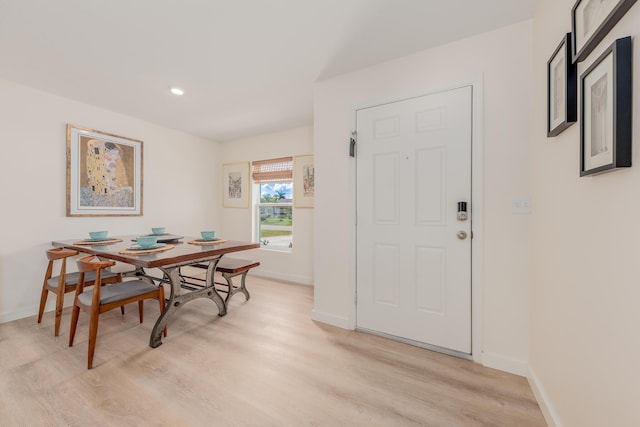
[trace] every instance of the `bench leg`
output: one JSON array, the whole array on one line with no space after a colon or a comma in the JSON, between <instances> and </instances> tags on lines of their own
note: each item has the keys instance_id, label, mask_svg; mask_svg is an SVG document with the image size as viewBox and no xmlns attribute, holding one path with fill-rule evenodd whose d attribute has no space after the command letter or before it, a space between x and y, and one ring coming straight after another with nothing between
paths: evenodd
<instances>
[{"instance_id":1,"label":"bench leg","mask_svg":"<svg viewBox=\"0 0 640 427\"><path fill-rule=\"evenodd\" d=\"M246 287L246 277L249 270L245 270L245 271L241 273L241 281L240 286L234 286L232 278L240 274L221 273L226 281L228 286L229 290L225 299L226 304L235 293L241 292L244 294L247 301L250 299L250 295Z\"/></svg>"}]
</instances>

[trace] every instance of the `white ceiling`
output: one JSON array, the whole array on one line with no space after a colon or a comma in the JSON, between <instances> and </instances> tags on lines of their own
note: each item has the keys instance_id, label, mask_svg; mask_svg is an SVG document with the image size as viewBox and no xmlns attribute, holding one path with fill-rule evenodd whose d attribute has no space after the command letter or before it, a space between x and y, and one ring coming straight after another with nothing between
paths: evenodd
<instances>
[{"instance_id":1,"label":"white ceiling","mask_svg":"<svg viewBox=\"0 0 640 427\"><path fill-rule=\"evenodd\" d=\"M225 141L312 123L313 82L527 19L533 16L536 0L0 0L0 78L15 82L217 141ZM173 85L183 87L185 95L177 98L167 90Z\"/></svg>"}]
</instances>

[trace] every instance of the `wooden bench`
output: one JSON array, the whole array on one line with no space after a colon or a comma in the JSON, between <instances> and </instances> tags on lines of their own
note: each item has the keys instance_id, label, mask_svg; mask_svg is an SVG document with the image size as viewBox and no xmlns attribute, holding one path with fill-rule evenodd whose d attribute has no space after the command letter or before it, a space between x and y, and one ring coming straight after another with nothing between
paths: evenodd
<instances>
[{"instance_id":1,"label":"wooden bench","mask_svg":"<svg viewBox=\"0 0 640 427\"><path fill-rule=\"evenodd\" d=\"M216 271L220 272L226 282L213 281L217 285L221 285L226 288L219 291L226 293L225 303L227 303L234 294L241 292L245 295L246 300L250 300L250 295L246 287L246 277L250 269L260 266L260 261L224 257L221 258L216 267ZM180 274L186 287L193 286L199 286L192 281L204 282L204 279ZM208 270L208 264L194 264L189 267L191 267ZM233 283L233 278L241 274L241 279L239 285Z\"/></svg>"}]
</instances>

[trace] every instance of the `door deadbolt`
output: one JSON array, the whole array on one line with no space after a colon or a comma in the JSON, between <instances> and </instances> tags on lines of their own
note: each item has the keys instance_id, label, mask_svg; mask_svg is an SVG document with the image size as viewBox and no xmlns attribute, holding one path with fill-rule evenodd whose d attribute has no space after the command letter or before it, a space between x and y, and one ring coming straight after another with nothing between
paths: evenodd
<instances>
[{"instance_id":1,"label":"door deadbolt","mask_svg":"<svg viewBox=\"0 0 640 427\"><path fill-rule=\"evenodd\" d=\"M457 232L457 238L461 240L463 240L467 238L467 232L461 230Z\"/></svg>"},{"instance_id":2,"label":"door deadbolt","mask_svg":"<svg viewBox=\"0 0 640 427\"><path fill-rule=\"evenodd\" d=\"M463 202L458 202L457 219L459 221L467 221L468 217L467 206L467 202L461 201Z\"/></svg>"}]
</instances>

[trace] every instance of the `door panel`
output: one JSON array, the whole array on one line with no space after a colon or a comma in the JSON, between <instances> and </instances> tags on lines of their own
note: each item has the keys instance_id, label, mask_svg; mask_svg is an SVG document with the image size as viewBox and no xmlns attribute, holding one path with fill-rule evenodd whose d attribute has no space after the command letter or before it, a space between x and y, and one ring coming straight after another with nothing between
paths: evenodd
<instances>
[{"instance_id":1,"label":"door panel","mask_svg":"<svg viewBox=\"0 0 640 427\"><path fill-rule=\"evenodd\" d=\"M456 221L457 203L464 200L471 207L471 86L369 108L357 111L358 152L357 159L357 327L471 354L471 238L457 239L456 233L463 230L471 237L471 221Z\"/></svg>"},{"instance_id":2,"label":"door panel","mask_svg":"<svg viewBox=\"0 0 640 427\"><path fill-rule=\"evenodd\" d=\"M416 301L417 309L426 312L436 314L444 314L445 299L446 293L446 276L444 273L446 270L446 252L441 248L417 247L415 264L416 268L416 278L429 277L431 280L423 282L422 286L419 285L415 286L416 292Z\"/></svg>"},{"instance_id":3,"label":"door panel","mask_svg":"<svg viewBox=\"0 0 640 427\"><path fill-rule=\"evenodd\" d=\"M373 177L375 181L373 188L375 224L399 224L399 186L398 153L384 153L374 155L374 170Z\"/></svg>"},{"instance_id":4,"label":"door panel","mask_svg":"<svg viewBox=\"0 0 640 427\"><path fill-rule=\"evenodd\" d=\"M416 220L419 225L444 225L446 201L444 199L446 192L445 186L446 182L445 178L446 164L445 150L441 148L431 149L418 150L416 154L416 192L414 196L416 203Z\"/></svg>"},{"instance_id":5,"label":"door panel","mask_svg":"<svg viewBox=\"0 0 640 427\"><path fill-rule=\"evenodd\" d=\"M374 246L374 263L375 275L374 280L375 304L384 304L396 307L399 305L399 267L398 263L399 259L399 247L392 245L379 245Z\"/></svg>"}]
</instances>

